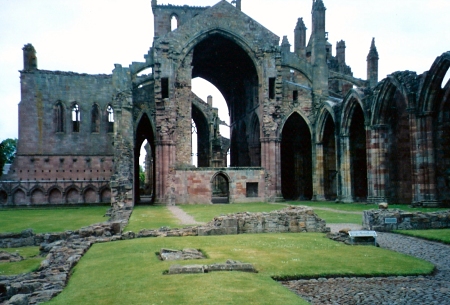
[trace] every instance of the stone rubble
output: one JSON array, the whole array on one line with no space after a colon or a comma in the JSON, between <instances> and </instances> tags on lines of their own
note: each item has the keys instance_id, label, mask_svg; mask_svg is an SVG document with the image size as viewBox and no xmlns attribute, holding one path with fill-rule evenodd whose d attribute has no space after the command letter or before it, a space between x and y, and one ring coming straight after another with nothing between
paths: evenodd
<instances>
[{"instance_id":1,"label":"stone rubble","mask_svg":"<svg viewBox=\"0 0 450 305\"><path fill-rule=\"evenodd\" d=\"M159 255L161 260L165 261L180 260L189 260L204 259L205 257L202 252L196 249L184 249L180 251L181 250L165 249L161 249Z\"/></svg>"},{"instance_id":2,"label":"stone rubble","mask_svg":"<svg viewBox=\"0 0 450 305\"><path fill-rule=\"evenodd\" d=\"M363 227L367 229L378 231L387 232L398 229L401 230L427 229L450 228L450 210L435 212L408 212L397 209L382 209L376 210L369 210L363 212Z\"/></svg>"},{"instance_id":3,"label":"stone rubble","mask_svg":"<svg viewBox=\"0 0 450 305\"><path fill-rule=\"evenodd\" d=\"M253 265L249 263L244 263L237 261L232 260L228 260L224 263L217 263L209 265L183 265L185 266L179 265L174 265L170 266L168 273L169 275L178 274L185 274L204 273L220 271L231 271L250 272L255 273L257 272Z\"/></svg>"}]
</instances>

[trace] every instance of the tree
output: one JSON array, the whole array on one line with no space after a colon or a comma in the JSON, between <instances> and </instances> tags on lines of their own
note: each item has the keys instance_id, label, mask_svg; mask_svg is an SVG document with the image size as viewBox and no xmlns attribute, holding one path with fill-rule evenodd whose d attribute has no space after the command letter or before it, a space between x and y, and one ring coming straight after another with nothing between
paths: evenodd
<instances>
[{"instance_id":1,"label":"tree","mask_svg":"<svg viewBox=\"0 0 450 305\"><path fill-rule=\"evenodd\" d=\"M142 165L139 165L139 176L140 184L140 188L143 188L145 184L145 172Z\"/></svg>"},{"instance_id":2,"label":"tree","mask_svg":"<svg viewBox=\"0 0 450 305\"><path fill-rule=\"evenodd\" d=\"M16 154L17 140L18 139L13 139L9 138L7 139L6 139L0 143L0 177L2 174L4 165L7 164L11 164L14 160Z\"/></svg>"}]
</instances>

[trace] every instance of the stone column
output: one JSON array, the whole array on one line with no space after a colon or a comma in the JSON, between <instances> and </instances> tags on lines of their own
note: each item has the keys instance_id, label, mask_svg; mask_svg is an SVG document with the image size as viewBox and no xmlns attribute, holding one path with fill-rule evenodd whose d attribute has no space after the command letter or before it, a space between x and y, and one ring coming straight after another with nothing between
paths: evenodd
<instances>
[{"instance_id":1,"label":"stone column","mask_svg":"<svg viewBox=\"0 0 450 305\"><path fill-rule=\"evenodd\" d=\"M341 135L340 146L341 154L340 165L339 163L340 169L340 173L341 173L340 177L341 181L340 185L341 189L339 201L344 202L354 202L352 191L353 185L352 187L351 170L351 159L350 144L349 135Z\"/></svg>"},{"instance_id":2,"label":"stone column","mask_svg":"<svg viewBox=\"0 0 450 305\"><path fill-rule=\"evenodd\" d=\"M132 97L132 85L129 70L116 63L112 78L116 94L113 99L113 105L115 112L114 135L114 174L112 175L110 184L111 190L111 201L113 209L126 209L131 208L134 204L133 200L134 164L134 128L132 110L133 106Z\"/></svg>"},{"instance_id":3,"label":"stone column","mask_svg":"<svg viewBox=\"0 0 450 305\"><path fill-rule=\"evenodd\" d=\"M388 135L388 129L386 125L375 125L369 130L367 139L368 143L367 153L368 157L368 196L367 201L371 203L387 202L389 196L388 192L389 182L389 172L387 164L387 158L389 142Z\"/></svg>"},{"instance_id":4,"label":"stone column","mask_svg":"<svg viewBox=\"0 0 450 305\"><path fill-rule=\"evenodd\" d=\"M414 191L413 200L413 204L416 204L426 206L439 206L440 203L437 197L437 190L435 164L435 156L433 134L433 112L428 112L415 119L414 148L413 150L414 168L414 176L416 176L413 187Z\"/></svg>"},{"instance_id":5,"label":"stone column","mask_svg":"<svg viewBox=\"0 0 450 305\"><path fill-rule=\"evenodd\" d=\"M155 164L156 168L156 184L157 182L156 188L157 190L156 199L158 203L170 203L171 199L170 184L170 174L173 170L175 158L175 146L172 140L162 140L157 142L157 149L156 149L158 162Z\"/></svg>"},{"instance_id":6,"label":"stone column","mask_svg":"<svg viewBox=\"0 0 450 305\"><path fill-rule=\"evenodd\" d=\"M326 200L325 193L325 186L324 159L324 154L323 143L319 141L316 145L315 169L314 172L314 183L313 187L314 191L314 195L313 199L319 201L324 201Z\"/></svg>"},{"instance_id":7,"label":"stone column","mask_svg":"<svg viewBox=\"0 0 450 305\"><path fill-rule=\"evenodd\" d=\"M261 141L262 152L261 153L261 165L265 168L266 174L266 200L271 201L281 201L283 200L281 192L281 169L280 146L280 138L271 138L262 138Z\"/></svg>"}]
</instances>

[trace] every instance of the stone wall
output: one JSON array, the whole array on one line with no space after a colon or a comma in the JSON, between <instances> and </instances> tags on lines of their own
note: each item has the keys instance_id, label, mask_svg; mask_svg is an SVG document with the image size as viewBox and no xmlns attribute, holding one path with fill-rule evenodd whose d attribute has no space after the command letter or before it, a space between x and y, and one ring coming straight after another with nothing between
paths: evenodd
<instances>
[{"instance_id":1,"label":"stone wall","mask_svg":"<svg viewBox=\"0 0 450 305\"><path fill-rule=\"evenodd\" d=\"M316 232L326 233L330 231L325 222L317 216L311 208L304 206L291 206L281 210L264 213L242 213L232 214L216 217L210 222L203 226L191 227L180 229L175 229L161 228L158 230L141 230L137 235L133 232L127 232L122 235L122 238L149 237L171 237L194 236L224 235L252 233L250 234L262 233L293 233Z\"/></svg>"},{"instance_id":2,"label":"stone wall","mask_svg":"<svg viewBox=\"0 0 450 305\"><path fill-rule=\"evenodd\" d=\"M17 181L0 181L0 207L39 205L81 204L109 203L111 199L111 190L109 186L109 180L91 180L81 179L79 180L43 180L39 181L35 180Z\"/></svg>"},{"instance_id":3,"label":"stone wall","mask_svg":"<svg viewBox=\"0 0 450 305\"><path fill-rule=\"evenodd\" d=\"M398 229L403 230L412 230L450 228L450 210L439 212L431 212L427 213L417 212L408 212L397 209L390 209L386 210L372 210L364 211L363 216L363 227L366 229L385 232Z\"/></svg>"},{"instance_id":4,"label":"stone wall","mask_svg":"<svg viewBox=\"0 0 450 305\"><path fill-rule=\"evenodd\" d=\"M198 236L211 235L238 234L251 233L285 233L290 232L294 233L307 232L319 232L323 233L331 231L326 226L326 222L318 217L311 208L303 206L291 206L282 210L265 213L240 213L217 217L205 226L198 229Z\"/></svg>"},{"instance_id":5,"label":"stone wall","mask_svg":"<svg viewBox=\"0 0 450 305\"><path fill-rule=\"evenodd\" d=\"M173 201L176 203L211 203L213 190L213 183L214 179L217 175L221 175L224 179L228 181L229 191L229 203L256 202L265 201L265 170L259 168L191 168L184 170L176 170L171 187L173 191ZM255 193L249 194L247 190L248 183L252 183Z\"/></svg>"}]
</instances>

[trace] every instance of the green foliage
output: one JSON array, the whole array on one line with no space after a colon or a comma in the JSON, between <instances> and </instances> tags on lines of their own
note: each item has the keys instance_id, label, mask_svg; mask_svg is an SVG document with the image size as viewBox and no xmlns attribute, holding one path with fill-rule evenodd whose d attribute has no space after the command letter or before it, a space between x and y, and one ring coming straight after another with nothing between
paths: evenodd
<instances>
[{"instance_id":1,"label":"green foliage","mask_svg":"<svg viewBox=\"0 0 450 305\"><path fill-rule=\"evenodd\" d=\"M393 232L411 236L436 241L448 244L450 244L450 229L430 229L426 230L396 230Z\"/></svg>"},{"instance_id":2,"label":"green foliage","mask_svg":"<svg viewBox=\"0 0 450 305\"><path fill-rule=\"evenodd\" d=\"M141 189L143 186L144 188L145 182L145 172L142 166L143 165L139 165L139 180Z\"/></svg>"},{"instance_id":3,"label":"green foliage","mask_svg":"<svg viewBox=\"0 0 450 305\"><path fill-rule=\"evenodd\" d=\"M82 227L105 221L104 215L109 207L103 206L94 206L96 207L64 208L18 209L0 209L0 232L20 232L31 227L35 233L60 232L68 230L76 230Z\"/></svg>"},{"instance_id":4,"label":"green foliage","mask_svg":"<svg viewBox=\"0 0 450 305\"><path fill-rule=\"evenodd\" d=\"M433 264L391 251L371 246L351 246L329 240L323 234L315 233L287 234L249 234L207 237L159 238L145 238L93 245L76 267L66 289L48 304L185 304L221 304L308 304L306 302L270 278L272 277L288 278L337 275L345 276L372 275L397 275L428 274L433 271ZM169 269L170 265L208 264L224 262L231 259L254 264L259 273L227 272L213 272L205 274L163 275L164 271ZM207 259L193 262L189 261L165 262L159 260L155 254L162 248L180 249L187 248L201 249L208 255Z\"/></svg>"},{"instance_id":5,"label":"green foliage","mask_svg":"<svg viewBox=\"0 0 450 305\"><path fill-rule=\"evenodd\" d=\"M11 164L13 161L15 157L16 153L17 139L13 139L9 138L4 140L0 143L0 176L2 175L2 171L5 164Z\"/></svg>"},{"instance_id":6,"label":"green foliage","mask_svg":"<svg viewBox=\"0 0 450 305\"><path fill-rule=\"evenodd\" d=\"M0 263L0 276L7 275L13 275L31 272L37 269L40 265L40 264L44 259L44 257L39 256L39 247L23 247L19 248L0 248L0 251L4 251L12 253L17 253L25 259L19 262Z\"/></svg>"}]
</instances>

